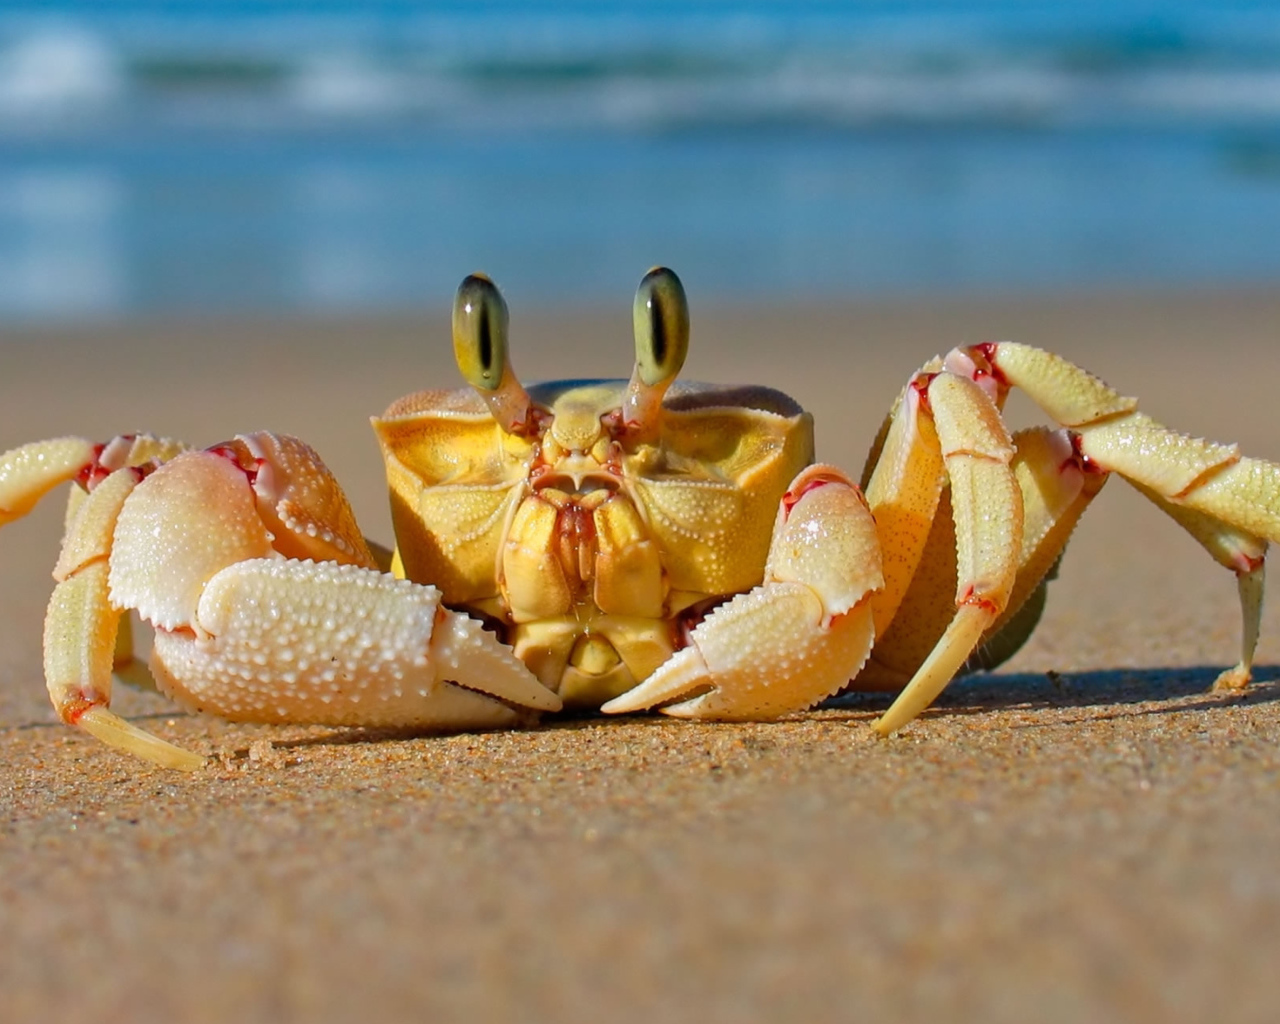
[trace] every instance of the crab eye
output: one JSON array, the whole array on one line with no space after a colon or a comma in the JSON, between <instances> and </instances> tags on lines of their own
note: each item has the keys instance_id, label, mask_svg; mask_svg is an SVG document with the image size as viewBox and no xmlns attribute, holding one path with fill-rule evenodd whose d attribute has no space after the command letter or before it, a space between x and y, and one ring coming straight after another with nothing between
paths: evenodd
<instances>
[{"instance_id":1,"label":"crab eye","mask_svg":"<svg viewBox=\"0 0 1280 1024\"><path fill-rule=\"evenodd\" d=\"M637 291L633 308L633 319L636 353L636 364L621 404L621 419L627 434L635 441L653 440L661 431L663 397L683 366L688 350L690 324L687 300L679 278L668 268L655 267L644 276Z\"/></svg>"},{"instance_id":2,"label":"crab eye","mask_svg":"<svg viewBox=\"0 0 1280 1024\"><path fill-rule=\"evenodd\" d=\"M499 290L489 278L481 274L473 274L463 280L455 298L452 317L452 333L456 361L463 376L479 393L503 430L509 433L521 433L530 429L530 398L514 374L508 354L508 310Z\"/></svg>"},{"instance_id":3,"label":"crab eye","mask_svg":"<svg viewBox=\"0 0 1280 1024\"><path fill-rule=\"evenodd\" d=\"M687 355L689 339L689 309L683 286L675 273L664 267L654 267L645 276L638 287L633 308L633 317L636 351L636 377L649 387L670 383L679 374Z\"/></svg>"},{"instance_id":4,"label":"crab eye","mask_svg":"<svg viewBox=\"0 0 1280 1024\"><path fill-rule=\"evenodd\" d=\"M460 284L453 307L452 327L455 356L462 375L475 388L487 391L494 391L500 386L508 357L507 339L509 314L505 301L492 281L482 274L472 274Z\"/></svg>"}]
</instances>

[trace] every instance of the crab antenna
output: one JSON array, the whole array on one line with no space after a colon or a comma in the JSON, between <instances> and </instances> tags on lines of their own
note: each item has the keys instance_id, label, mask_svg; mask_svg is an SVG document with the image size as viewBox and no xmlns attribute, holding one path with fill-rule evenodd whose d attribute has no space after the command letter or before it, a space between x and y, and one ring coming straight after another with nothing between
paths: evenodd
<instances>
[{"instance_id":1,"label":"crab antenna","mask_svg":"<svg viewBox=\"0 0 1280 1024\"><path fill-rule=\"evenodd\" d=\"M681 282L674 272L664 267L654 267L642 278L632 307L636 350L636 364L622 403L622 419L629 429L645 434L656 433L660 422L663 397L680 372L688 352L690 325L687 299Z\"/></svg>"},{"instance_id":2,"label":"crab antenna","mask_svg":"<svg viewBox=\"0 0 1280 1024\"><path fill-rule=\"evenodd\" d=\"M452 334L456 361L463 376L485 401L493 417L506 433L520 433L529 423L531 401L528 394L515 375L508 353L508 308L497 287L486 275L476 273L465 278L458 288L452 312Z\"/></svg>"}]
</instances>

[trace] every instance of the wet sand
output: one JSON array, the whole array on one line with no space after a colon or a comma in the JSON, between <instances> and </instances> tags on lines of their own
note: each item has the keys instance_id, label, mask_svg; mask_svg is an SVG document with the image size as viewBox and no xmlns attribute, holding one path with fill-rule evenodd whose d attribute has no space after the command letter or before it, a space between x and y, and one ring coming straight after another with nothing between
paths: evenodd
<instances>
[{"instance_id":1,"label":"wet sand","mask_svg":"<svg viewBox=\"0 0 1280 1024\"><path fill-rule=\"evenodd\" d=\"M206 771L187 777L137 764L56 723L40 684L40 624L59 532L57 499L0 534L0 916L0 1019L14 1021L602 1020L877 1019L1168 1021L1273 1019L1280 987L1280 614L1266 613L1257 684L1241 698L1206 694L1216 672L1237 658L1235 583L1153 507L1112 480L1077 533L1039 633L1001 673L956 683L924 718L886 742L869 734L879 696L771 725L701 726L644 718L550 722L532 732L396 738L312 728L241 727L178 714L159 697L121 690L115 708L169 738L217 756ZM703 309L696 304L689 377L763 381L791 392L818 415L819 456L857 470L884 410L911 369L949 345L1008 337L1056 349L1096 371L1158 418L1280 461L1274 397L1280 292ZM0 450L42 436L145 428L209 444L239 430L267 426L310 439L347 485L367 533L389 535L376 446L364 419L407 389L456 381L441 314L330 322L151 323L0 332ZM629 371L629 303L612 310L512 311L516 368L529 377L624 375Z\"/></svg>"}]
</instances>

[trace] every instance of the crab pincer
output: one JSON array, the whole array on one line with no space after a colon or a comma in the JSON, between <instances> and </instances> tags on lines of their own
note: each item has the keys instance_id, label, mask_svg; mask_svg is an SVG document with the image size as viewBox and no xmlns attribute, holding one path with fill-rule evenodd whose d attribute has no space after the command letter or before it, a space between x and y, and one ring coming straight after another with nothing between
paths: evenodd
<instances>
[{"instance_id":1,"label":"crab pincer","mask_svg":"<svg viewBox=\"0 0 1280 1024\"><path fill-rule=\"evenodd\" d=\"M152 736L108 711L117 624L124 609L134 608L156 631L150 667L159 690L186 706L232 720L373 726L512 725L519 717L509 704L554 711L560 704L478 621L441 607L439 590L381 573L358 530L344 496L313 451L294 438L255 433L203 451L183 452L149 473L127 466L108 475L84 500L64 543L46 625L46 680L58 714L107 743L168 767L197 768L203 759Z\"/></svg>"},{"instance_id":2,"label":"crab pincer","mask_svg":"<svg viewBox=\"0 0 1280 1024\"><path fill-rule=\"evenodd\" d=\"M640 685L601 707L607 713L633 712L654 707L676 717L722 720L761 720L808 708L844 688L865 662L875 635L869 598L884 585L875 525L860 491L842 472L825 464L807 467L792 483L779 506L762 584L717 607L691 632L688 643Z\"/></svg>"}]
</instances>

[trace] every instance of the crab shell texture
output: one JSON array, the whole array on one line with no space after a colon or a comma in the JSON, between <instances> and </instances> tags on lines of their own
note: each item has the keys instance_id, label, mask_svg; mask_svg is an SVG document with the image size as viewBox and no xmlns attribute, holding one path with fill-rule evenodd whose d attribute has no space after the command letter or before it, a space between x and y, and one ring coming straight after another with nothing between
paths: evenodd
<instances>
[{"instance_id":1,"label":"crab shell texture","mask_svg":"<svg viewBox=\"0 0 1280 1024\"><path fill-rule=\"evenodd\" d=\"M628 381L560 381L528 388L536 427L525 434L504 431L475 390L430 390L406 396L373 421L386 461L398 551L394 572L439 587L446 605L493 621L521 660L570 707L594 708L636 686L683 645L683 634L712 603L761 583L779 503L793 478L813 460L813 420L792 398L768 388L676 383L667 393L656 435L633 437L619 415Z\"/></svg>"}]
</instances>

